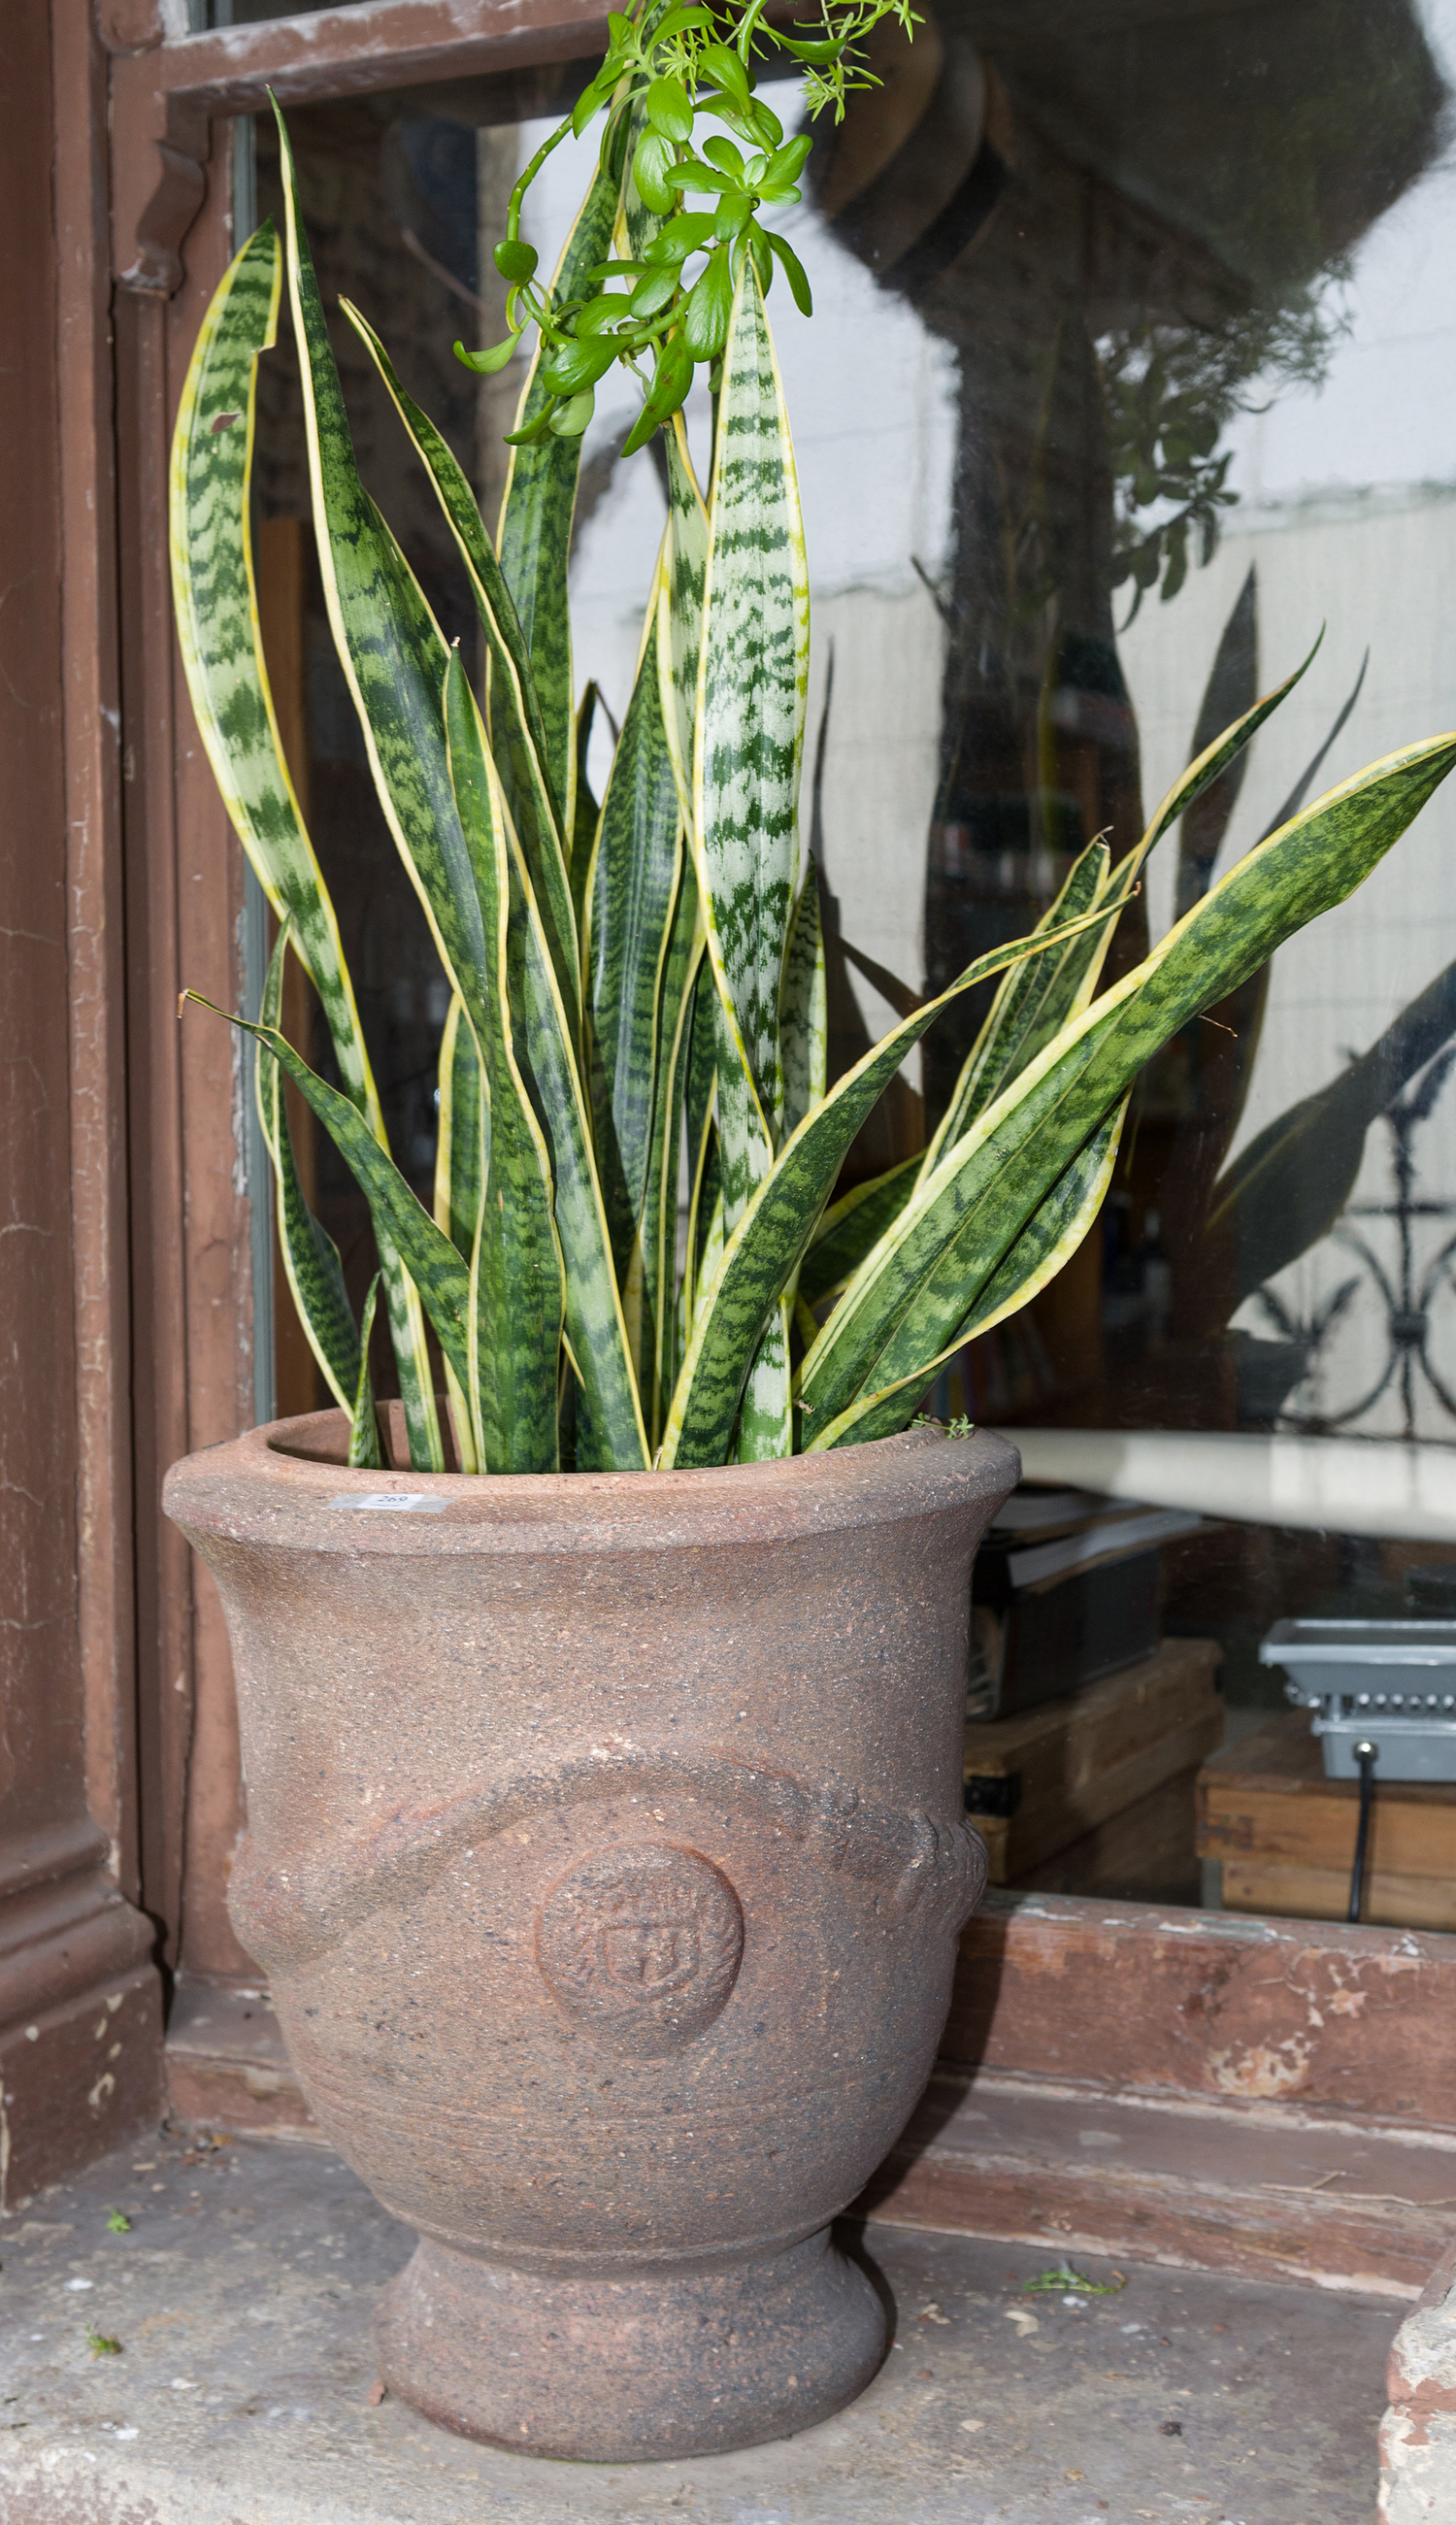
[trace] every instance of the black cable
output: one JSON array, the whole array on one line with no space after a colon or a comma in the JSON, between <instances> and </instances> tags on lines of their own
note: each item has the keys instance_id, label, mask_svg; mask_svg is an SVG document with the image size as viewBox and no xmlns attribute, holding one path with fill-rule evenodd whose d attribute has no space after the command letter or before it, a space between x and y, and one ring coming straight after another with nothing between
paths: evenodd
<instances>
[{"instance_id":1,"label":"black cable","mask_svg":"<svg viewBox=\"0 0 1456 2525\"><path fill-rule=\"evenodd\" d=\"M1358 1924L1362 1906L1370 1825L1375 1796L1375 1775L1378 1748L1368 1740L1362 1740L1353 1748L1360 1766L1360 1803L1358 1828L1350 1883L1347 1916L1348 1924Z\"/></svg>"}]
</instances>

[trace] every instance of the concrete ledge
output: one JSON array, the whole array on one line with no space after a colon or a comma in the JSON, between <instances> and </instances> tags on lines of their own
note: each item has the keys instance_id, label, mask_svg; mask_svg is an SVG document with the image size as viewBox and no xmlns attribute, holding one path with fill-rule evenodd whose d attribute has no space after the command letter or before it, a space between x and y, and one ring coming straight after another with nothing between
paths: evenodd
<instances>
[{"instance_id":1,"label":"concrete ledge","mask_svg":"<svg viewBox=\"0 0 1456 2525\"><path fill-rule=\"evenodd\" d=\"M286 2050L267 1987L260 1982L244 1984L184 1971L177 1976L167 2031L166 2071L169 2115L174 2122L224 2129L235 2134L326 2145L305 2098Z\"/></svg>"},{"instance_id":2,"label":"concrete ledge","mask_svg":"<svg viewBox=\"0 0 1456 2525\"><path fill-rule=\"evenodd\" d=\"M1081 2252L1415 2301L1447 2238L1456 2241L1456 2133L1376 2125L1303 2112L1297 2103L1244 2104L985 2072L972 2075L943 2062L911 2123L854 2208L871 2221L1002 2239ZM180 1974L166 2041L170 2118L194 2128L328 2146L304 2098L265 1988Z\"/></svg>"},{"instance_id":3,"label":"concrete ledge","mask_svg":"<svg viewBox=\"0 0 1456 2525\"><path fill-rule=\"evenodd\" d=\"M376 2403L368 2325L374 2296L413 2244L325 2148L185 2144L169 2137L117 2154L0 2224L0 2518L4 2525L1132 2525L1141 2514L1192 2525L1368 2525L1383 2365L1394 2315L1387 2303L1185 2270L1131 2268L1118 2288L1106 2263L1082 2263L1114 2293L1091 2297L1023 2291L1059 2256L1060 2241L1018 2245L875 2226L863 2240L896 2307L895 2346L867 2394L830 2424L739 2455L685 2462L589 2466L544 2462L450 2437L388 2397Z\"/></svg>"}]
</instances>

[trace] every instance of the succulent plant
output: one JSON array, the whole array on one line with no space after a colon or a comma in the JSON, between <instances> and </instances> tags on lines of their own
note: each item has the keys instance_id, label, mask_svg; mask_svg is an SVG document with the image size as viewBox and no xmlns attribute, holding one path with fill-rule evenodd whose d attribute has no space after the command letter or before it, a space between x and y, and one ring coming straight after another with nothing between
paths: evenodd
<instances>
[{"instance_id":1,"label":"succulent plant","mask_svg":"<svg viewBox=\"0 0 1456 2525\"><path fill-rule=\"evenodd\" d=\"M759 218L796 194L808 137L790 139L754 91L765 45L801 64L814 107L838 106L878 0L775 33L752 5L614 15L605 67L521 177L496 262L511 292L505 356L529 322L538 328L495 543L461 469L359 310L345 303L435 488L479 614L487 669L477 692L360 477L283 132L286 240L267 222L232 262L201 327L171 458L174 580L181 647L199 725L232 819L280 925L253 1035L284 1266L315 1358L352 1423L351 1462L381 1461L367 1348L382 1285L414 1467L446 1462L424 1324L439 1338L460 1464L470 1472L689 1467L835 1448L905 1427L942 1361L1029 1301L1083 1240L1107 1188L1132 1083L1159 1045L1367 875L1456 761L1451 735L1386 758L1295 816L1205 893L1138 967L1098 992L1110 934L1152 847L1231 763L1297 677L1255 705L1202 752L1118 865L1092 840L1035 932L981 958L829 1084L818 884L800 845L798 809L808 659L808 581L789 424L764 303L777 263L805 313L809 292L791 250ZM301 368L317 552L330 620L383 811L427 916L452 993L441 1054L433 1216L391 1159L337 923L284 761L260 638L249 526L257 358L274 342L284 271ZM669 498L634 686L599 810L587 791L572 678L566 569L580 450L595 385L613 363L653 363L628 449L661 431ZM996 997L926 1152L835 1200L842 1162L870 1110L941 1011L994 975ZM334 1247L304 1200L288 1132L285 1074L335 1140L370 1206L380 1267L358 1326ZM524 189L552 147L603 116L599 168L549 285L518 231ZM284 957L300 959L327 1019L340 1085L317 1076L280 1030ZM680 406L700 366L715 398L707 495L695 478Z\"/></svg>"}]
</instances>

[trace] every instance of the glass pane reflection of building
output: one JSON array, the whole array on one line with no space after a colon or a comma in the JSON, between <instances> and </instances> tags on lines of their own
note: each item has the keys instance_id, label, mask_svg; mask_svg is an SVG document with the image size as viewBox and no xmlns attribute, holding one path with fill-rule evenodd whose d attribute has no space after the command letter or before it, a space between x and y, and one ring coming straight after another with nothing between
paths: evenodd
<instances>
[{"instance_id":1,"label":"glass pane reflection of building","mask_svg":"<svg viewBox=\"0 0 1456 2525\"><path fill-rule=\"evenodd\" d=\"M1323 641L1297 689L1231 773L1163 843L1114 955L1129 964L1299 799L1456 718L1456 190L1447 162L1456 0L1272 0L1256 9L1152 0L938 0L915 40L876 39L882 82L819 136L802 206L783 222L814 283L814 320L771 298L802 482L814 639L804 817L830 914L832 1066L842 1070L906 1003L1042 916L1080 847L1100 832L1120 855L1191 752ZM1105 1220L1027 1319L978 1342L941 1382L938 1408L994 1422L1348 1432L1456 1445L1456 792L1442 791L1368 885L1165 1050L1139 1084ZM582 66L318 107L293 120L324 292L357 298L496 512L517 374L471 384L448 361L450 339L498 340L503 314L489 255L514 173L586 74ZM1168 1626L1221 1637L1232 1702L1276 1698L1252 1653L1277 1614L1399 1607L1402 1547L1227 1524L1167 1552ZM602 387L584 458L573 568L576 671L621 718L664 508L652 456L617 462L637 392L618 372ZM354 761L315 589L303 588L307 732L315 792L339 808L320 843L361 972L408 967L415 915ZM346 333L339 334L366 475L451 625L470 637L445 540ZM913 1152L945 1104L980 1011L944 1019L850 1157L859 1177ZM420 983L394 982L385 1088L414 1110L422 1179L437 1010ZM262 509L281 523L307 513L284 452L293 393L282 350L266 390ZM537 241L555 245L586 183L591 144L558 152L532 198ZM315 1162L344 1235L352 1194L321 1149ZM273 203L268 142L260 126L260 206ZM693 404L689 434L705 469L706 411Z\"/></svg>"}]
</instances>

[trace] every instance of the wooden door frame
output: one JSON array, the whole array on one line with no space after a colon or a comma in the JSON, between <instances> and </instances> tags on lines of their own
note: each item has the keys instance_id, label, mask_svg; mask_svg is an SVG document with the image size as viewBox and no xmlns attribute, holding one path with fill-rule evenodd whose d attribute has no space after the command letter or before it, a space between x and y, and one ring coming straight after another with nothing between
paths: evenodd
<instances>
[{"instance_id":1,"label":"wooden door frame","mask_svg":"<svg viewBox=\"0 0 1456 2525\"><path fill-rule=\"evenodd\" d=\"M368 5L192 36L166 31L172 0L103 0L98 26L109 55L111 273L114 286L116 428L127 1048L137 1690L137 1876L167 1969L228 1985L257 1978L226 1918L226 1883L243 1817L230 1656L214 1587L157 1506L168 1462L251 1424L254 1299L236 1042L213 1019L176 1019L177 993L188 984L226 1008L241 1006L242 863L195 734L173 637L167 555L166 470L170 431L197 324L231 252L231 121L280 103L312 103L465 74L505 74L579 57L606 42L606 9L569 0L368 0Z\"/></svg>"},{"instance_id":2,"label":"wooden door frame","mask_svg":"<svg viewBox=\"0 0 1456 2525\"><path fill-rule=\"evenodd\" d=\"M0 391L0 441L8 486L5 613L0 638L0 736L8 775L0 805L0 953L10 1029L10 1074L26 1092L6 1098L0 1142L6 1233L0 1244L0 1302L7 1327L6 1408L0 1449L0 1554L6 1574L0 1689L0 2212L155 2120L161 2102L161 1987L141 1898L139 1764L137 1760L121 716L107 139L108 70L87 0L15 0L0 27L0 78L5 104L3 304L9 352Z\"/></svg>"},{"instance_id":3,"label":"wooden door frame","mask_svg":"<svg viewBox=\"0 0 1456 2525\"><path fill-rule=\"evenodd\" d=\"M188 38L164 32L165 0L101 0L101 34L110 51L112 271L116 286L119 493L128 965L141 1754L141 1874L168 1935L168 1956L223 1992L249 1970L224 1917L226 1874L242 1818L229 1662L216 1598L154 1502L169 1458L235 1432L251 1418L247 1201L236 1189L233 1065L222 1028L174 1023L175 991L184 978L236 1006L240 863L192 730L170 629L164 527L165 455L182 371L201 311L228 253L228 118L266 110L269 91L295 105L583 57L605 42L607 13L593 0L388 0ZM1456 2147L1446 2024L1456 1984L1456 1938L1322 1924L1249 1921L1070 1899L998 1902L967 1931L945 2062L952 2079L1034 2082L1077 2098L1119 2096L1226 2122L1245 2148L1242 2202L1256 2198L1258 2133L1277 2125L1371 2130ZM180 2092L240 2127L258 2125L303 2126L286 2071L257 2051L257 2029L234 2049L189 2040ZM881 2185L881 2214L947 2218L946 2183L907 2166ZM1077 2233L1122 2231L1091 2211ZM1001 2232L1019 2232L1015 2204L997 2210ZM1432 2259L1451 2222L1433 2219Z\"/></svg>"}]
</instances>

